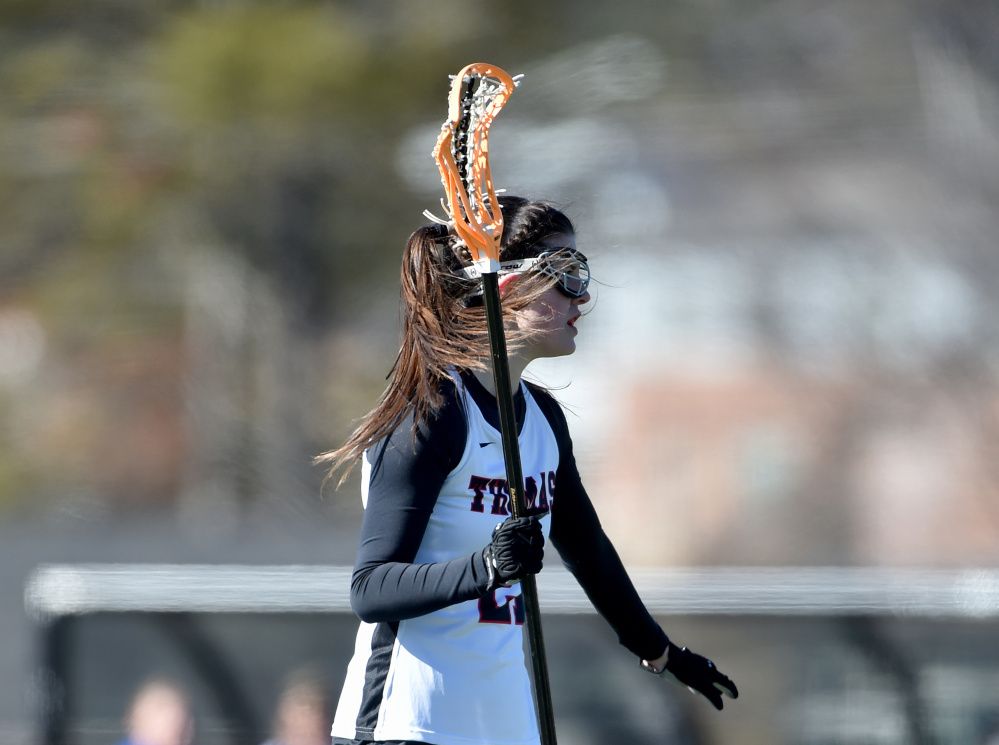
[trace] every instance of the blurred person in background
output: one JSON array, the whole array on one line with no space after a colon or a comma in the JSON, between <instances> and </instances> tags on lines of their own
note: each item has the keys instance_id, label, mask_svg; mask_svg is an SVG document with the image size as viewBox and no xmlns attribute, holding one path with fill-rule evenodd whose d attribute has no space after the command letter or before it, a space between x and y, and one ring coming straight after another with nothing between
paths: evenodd
<instances>
[{"instance_id":1,"label":"blurred person in background","mask_svg":"<svg viewBox=\"0 0 999 745\"><path fill-rule=\"evenodd\" d=\"M274 716L272 738L263 745L329 745L331 720L328 693L322 678L317 672L311 669L301 669L289 675L279 697Z\"/></svg>"},{"instance_id":2,"label":"blurred person in background","mask_svg":"<svg viewBox=\"0 0 999 745\"><path fill-rule=\"evenodd\" d=\"M999 713L995 713L989 718L989 722L985 729L985 734L979 738L979 745L999 745Z\"/></svg>"},{"instance_id":3,"label":"blurred person in background","mask_svg":"<svg viewBox=\"0 0 999 745\"><path fill-rule=\"evenodd\" d=\"M499 277L529 516L509 518L505 465L480 283L467 250L447 226L435 224L418 229L409 239L403 255L401 347L386 392L341 448L319 457L335 470L361 461L365 511L351 589L351 604L361 622L332 729L334 745L370 742L517 745L540 742L523 642L523 612L519 580L541 569L545 540L549 540L599 611L646 670L676 679L722 709L722 694L737 697L736 686L707 659L671 642L641 601L582 486L563 409L547 390L520 380L531 360L573 354L582 306L589 301L587 258L576 248L575 229L567 216L548 204L505 195L499 198L504 220Z\"/></svg>"},{"instance_id":4,"label":"blurred person in background","mask_svg":"<svg viewBox=\"0 0 999 745\"><path fill-rule=\"evenodd\" d=\"M182 686L168 678L155 677L142 684L137 690L127 711L124 724L127 736L118 745L191 745L194 737L194 720L190 698Z\"/></svg>"}]
</instances>

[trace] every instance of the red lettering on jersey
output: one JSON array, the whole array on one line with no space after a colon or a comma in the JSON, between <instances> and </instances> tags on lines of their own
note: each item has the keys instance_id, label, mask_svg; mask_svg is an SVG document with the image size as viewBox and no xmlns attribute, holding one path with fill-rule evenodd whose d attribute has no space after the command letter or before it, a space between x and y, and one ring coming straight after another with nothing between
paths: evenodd
<instances>
[{"instance_id":1,"label":"red lettering on jersey","mask_svg":"<svg viewBox=\"0 0 999 745\"><path fill-rule=\"evenodd\" d=\"M538 490L537 483L533 477L529 476L525 478L525 500L528 511L533 512L537 508Z\"/></svg>"},{"instance_id":2,"label":"red lettering on jersey","mask_svg":"<svg viewBox=\"0 0 999 745\"><path fill-rule=\"evenodd\" d=\"M492 479L489 483L489 491L493 496L493 502L490 514L506 516L510 514L507 507L509 500L509 494L507 488L507 483L505 479Z\"/></svg>"},{"instance_id":3,"label":"red lettering on jersey","mask_svg":"<svg viewBox=\"0 0 999 745\"><path fill-rule=\"evenodd\" d=\"M530 476L525 479L525 494L528 513L542 516L550 512L549 489L548 484L554 480L554 472L541 472L537 481Z\"/></svg>"},{"instance_id":4,"label":"red lettering on jersey","mask_svg":"<svg viewBox=\"0 0 999 745\"><path fill-rule=\"evenodd\" d=\"M489 483L489 479L480 476L472 475L469 482L468 487L474 494L471 504L470 511L482 513L484 510L483 502L486 488Z\"/></svg>"},{"instance_id":5,"label":"red lettering on jersey","mask_svg":"<svg viewBox=\"0 0 999 745\"><path fill-rule=\"evenodd\" d=\"M486 623L506 625L523 625L525 621L520 595L514 596L506 596L502 605L497 604L495 592L494 592L480 598L478 602L480 617L479 623Z\"/></svg>"},{"instance_id":6,"label":"red lettering on jersey","mask_svg":"<svg viewBox=\"0 0 999 745\"><path fill-rule=\"evenodd\" d=\"M490 515L508 516L510 512L510 497L507 481L501 478L490 478L474 475L469 480L468 488L473 494L470 506L470 511L484 513L484 502L487 492L492 498ZM545 515L550 511L554 496L555 482L555 471L540 472L537 481L532 475L525 478L525 502L529 514Z\"/></svg>"}]
</instances>

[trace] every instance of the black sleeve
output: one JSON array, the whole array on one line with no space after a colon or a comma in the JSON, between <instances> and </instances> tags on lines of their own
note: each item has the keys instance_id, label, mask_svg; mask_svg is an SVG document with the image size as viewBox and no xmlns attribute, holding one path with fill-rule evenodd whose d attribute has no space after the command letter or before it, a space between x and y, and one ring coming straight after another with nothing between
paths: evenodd
<instances>
[{"instance_id":1,"label":"black sleeve","mask_svg":"<svg viewBox=\"0 0 999 745\"><path fill-rule=\"evenodd\" d=\"M443 482L460 460L464 448L466 433L465 419L451 385L448 400L439 412L414 435L411 420L402 423L391 436L370 450L371 471L358 551L351 583L351 604L356 616L367 622L397 621L422 615L453 604L481 596L489 583L485 562L479 553L440 563L413 564Z\"/></svg>"},{"instance_id":2,"label":"black sleeve","mask_svg":"<svg viewBox=\"0 0 999 745\"><path fill-rule=\"evenodd\" d=\"M668 642L666 635L642 602L615 549L602 527L595 510L582 484L575 460L564 412L559 405L548 393L531 388L558 440L560 453L552 511L551 540L567 569L573 574L596 609L608 622L617 634L621 644L642 659L653 660L665 653Z\"/></svg>"}]
</instances>

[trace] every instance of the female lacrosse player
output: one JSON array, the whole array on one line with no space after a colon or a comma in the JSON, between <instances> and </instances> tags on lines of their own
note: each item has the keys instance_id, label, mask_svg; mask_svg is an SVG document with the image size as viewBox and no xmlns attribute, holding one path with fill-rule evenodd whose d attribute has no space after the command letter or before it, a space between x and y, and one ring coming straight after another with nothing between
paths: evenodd
<instances>
[{"instance_id":1,"label":"female lacrosse player","mask_svg":"<svg viewBox=\"0 0 999 745\"><path fill-rule=\"evenodd\" d=\"M563 213L546 204L508 196L500 198L504 219L499 276L529 517L511 518L482 300L466 249L440 224L421 228L410 237L403 257L401 347L387 391L342 447L319 458L335 468L361 460L365 512L351 590L352 607L362 621L332 730L336 745L368 742L521 745L539 742L529 676L522 645L520 579L541 569L544 542L549 540L599 611L646 670L674 677L722 709L722 693L735 698L736 686L706 659L672 643L641 602L581 483L564 414L550 394L519 379L531 360L572 354L582 305L589 301L587 260L576 248L573 225Z\"/></svg>"}]
</instances>

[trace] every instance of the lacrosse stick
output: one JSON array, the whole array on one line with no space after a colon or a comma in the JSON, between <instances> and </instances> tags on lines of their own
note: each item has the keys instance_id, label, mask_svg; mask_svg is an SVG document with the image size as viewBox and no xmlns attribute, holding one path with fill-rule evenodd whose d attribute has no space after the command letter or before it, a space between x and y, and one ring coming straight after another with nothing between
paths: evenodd
<instances>
[{"instance_id":1,"label":"lacrosse stick","mask_svg":"<svg viewBox=\"0 0 999 745\"><path fill-rule=\"evenodd\" d=\"M482 280L483 296L500 421L504 456L513 517L521 517L527 514L522 470L498 283L499 251L503 225L502 215L491 180L488 155L488 131L493 120L508 99L517 83L505 72L495 66L477 63L465 67L453 78L449 98L448 120L444 123L433 152L445 188L450 224L469 251ZM542 633L535 575L528 575L521 582L541 741L542 745L556 745L550 687Z\"/></svg>"}]
</instances>

